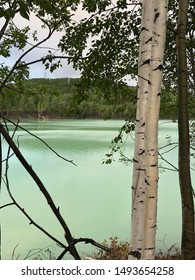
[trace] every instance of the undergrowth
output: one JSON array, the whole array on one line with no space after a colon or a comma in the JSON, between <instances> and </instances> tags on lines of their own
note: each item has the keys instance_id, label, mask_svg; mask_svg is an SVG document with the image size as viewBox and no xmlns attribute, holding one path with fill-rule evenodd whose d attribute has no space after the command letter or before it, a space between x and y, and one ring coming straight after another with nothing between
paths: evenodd
<instances>
[{"instance_id":1,"label":"undergrowth","mask_svg":"<svg viewBox=\"0 0 195 280\"><path fill-rule=\"evenodd\" d=\"M115 235L114 237L110 237L108 241L104 240L102 243L103 246L109 248L110 252L99 249L96 249L96 251L87 256L86 253L83 257L84 260L90 259L99 260L128 260L129 244L127 241L120 241ZM164 248L164 250L160 249L156 254L155 259L158 260L177 260L181 259L181 252L176 243L170 247L167 247L165 242L164 240L162 241ZM30 250L24 259L43 260L56 260L57 258L54 252L53 251L54 247L53 245L42 249L36 249ZM20 254L17 258L15 255L15 252L13 252L12 259L19 259ZM15 251L16 247L14 250Z\"/></svg>"},{"instance_id":2,"label":"undergrowth","mask_svg":"<svg viewBox=\"0 0 195 280\"><path fill-rule=\"evenodd\" d=\"M119 241L119 239L115 236L116 237L111 237L109 238L109 242L105 240L102 244L103 245L107 247L111 250L111 253L101 250L99 250L91 255L90 258L98 260L128 260L129 243L125 241ZM155 260L172 260L181 259L181 254L180 250L177 246L177 244L172 245L171 247L167 248L167 247L163 240L165 250L159 250L156 254Z\"/></svg>"}]
</instances>

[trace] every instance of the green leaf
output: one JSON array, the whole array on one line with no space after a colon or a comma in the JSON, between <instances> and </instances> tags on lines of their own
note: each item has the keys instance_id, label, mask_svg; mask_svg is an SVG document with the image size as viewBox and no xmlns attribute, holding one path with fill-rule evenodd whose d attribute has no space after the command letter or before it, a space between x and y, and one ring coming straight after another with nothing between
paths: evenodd
<instances>
[{"instance_id":1,"label":"green leaf","mask_svg":"<svg viewBox=\"0 0 195 280\"><path fill-rule=\"evenodd\" d=\"M8 18L12 18L14 15L14 11L10 8L8 8L8 9L4 11L4 17L10 19Z\"/></svg>"},{"instance_id":2,"label":"green leaf","mask_svg":"<svg viewBox=\"0 0 195 280\"><path fill-rule=\"evenodd\" d=\"M20 7L20 15L24 18L28 20L29 20L29 12L30 14L29 9L27 3L26 5L24 1L18 1L18 3Z\"/></svg>"},{"instance_id":3,"label":"green leaf","mask_svg":"<svg viewBox=\"0 0 195 280\"><path fill-rule=\"evenodd\" d=\"M4 9L0 8L0 18L3 17L5 17L5 13Z\"/></svg>"},{"instance_id":4,"label":"green leaf","mask_svg":"<svg viewBox=\"0 0 195 280\"><path fill-rule=\"evenodd\" d=\"M21 10L20 11L20 15L24 18L28 20L29 20L29 13L28 15L25 11Z\"/></svg>"}]
</instances>

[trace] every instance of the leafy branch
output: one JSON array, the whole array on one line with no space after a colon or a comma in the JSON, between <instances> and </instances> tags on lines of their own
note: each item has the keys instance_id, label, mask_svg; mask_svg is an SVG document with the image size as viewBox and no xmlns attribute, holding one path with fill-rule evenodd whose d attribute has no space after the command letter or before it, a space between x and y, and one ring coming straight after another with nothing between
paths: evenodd
<instances>
[{"instance_id":1,"label":"leafy branch","mask_svg":"<svg viewBox=\"0 0 195 280\"><path fill-rule=\"evenodd\" d=\"M0 91L1 91L8 81L9 79L17 68L20 63L25 56L33 50L37 48L39 46L45 42L51 37L55 30L55 29L51 30L50 30L47 36L36 44L34 45L23 53L16 61L13 66L10 70L9 72L1 83L0 86Z\"/></svg>"},{"instance_id":2,"label":"leafy branch","mask_svg":"<svg viewBox=\"0 0 195 280\"><path fill-rule=\"evenodd\" d=\"M111 164L114 160L114 154L117 152L119 152L122 158L124 156L123 153L122 148L127 140L129 136L133 137L131 133L134 131L135 127L135 125L133 121L131 120L127 120L124 125L120 128L118 135L112 139L111 144L111 151L104 156L107 157L103 160L102 164ZM124 140L123 141L124 135L126 135L126 139Z\"/></svg>"},{"instance_id":3,"label":"leafy branch","mask_svg":"<svg viewBox=\"0 0 195 280\"><path fill-rule=\"evenodd\" d=\"M104 159L102 163L105 164L110 164L114 161L114 155L119 152L119 161L125 164L133 163L133 159L131 159L124 154L124 150L122 149L124 146L129 136L129 134L134 142L134 139L132 133L134 130L135 126L133 121L131 120L127 120L124 125L120 128L118 135L112 139L111 144L111 148L110 152L105 155L106 158ZM168 143L163 146L159 147L158 151L159 159L166 163L169 167L164 166L160 164L159 168L166 170L178 172L178 168L172 163L168 160L166 159L164 155L178 148L178 142L171 142L171 138L168 136L167 138L166 136L167 142ZM194 150L194 141L195 122L191 122L191 149ZM194 157L194 153L191 153L191 156ZM193 166L191 169L194 170Z\"/></svg>"}]
</instances>

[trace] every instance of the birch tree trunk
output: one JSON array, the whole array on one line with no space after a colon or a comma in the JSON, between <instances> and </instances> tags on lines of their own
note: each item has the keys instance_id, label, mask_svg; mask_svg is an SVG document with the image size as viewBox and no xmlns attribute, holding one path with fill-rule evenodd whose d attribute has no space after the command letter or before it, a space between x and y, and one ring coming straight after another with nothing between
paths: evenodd
<instances>
[{"instance_id":1,"label":"birch tree trunk","mask_svg":"<svg viewBox=\"0 0 195 280\"><path fill-rule=\"evenodd\" d=\"M132 212L131 233L129 259L153 259L155 255L155 242L156 226L157 204L158 167L158 124L160 105L160 95L162 75L166 27L166 21L168 6L168 0L160 0L148 1L143 1L142 23L140 40L139 65L138 96L137 105L136 126L135 139L134 158L132 196Z\"/></svg>"},{"instance_id":2,"label":"birch tree trunk","mask_svg":"<svg viewBox=\"0 0 195 280\"><path fill-rule=\"evenodd\" d=\"M168 0L159 0L155 1L154 10L154 23L153 27L152 48L151 54L150 73L149 93L147 105L146 116L147 121L145 130L146 154L146 181L147 187L146 191L145 216L144 241L143 259L154 259L155 255L155 242L157 218L157 199L158 177L158 124L160 108L160 102L161 88L163 65L165 44L166 32L166 25L168 6Z\"/></svg>"},{"instance_id":3,"label":"birch tree trunk","mask_svg":"<svg viewBox=\"0 0 195 280\"><path fill-rule=\"evenodd\" d=\"M189 128L188 105L188 75L186 51L186 34L187 20L188 4L188 0L179 0L178 26L177 27L177 49L178 71L178 121L179 143L179 179L181 196L182 204L182 235L181 250L183 259L191 259L195 258L195 235L194 210L193 191L191 182L190 165L190 149Z\"/></svg>"},{"instance_id":4,"label":"birch tree trunk","mask_svg":"<svg viewBox=\"0 0 195 280\"><path fill-rule=\"evenodd\" d=\"M152 15L154 11L153 6L154 0L143 1L142 14L142 18L140 40L139 58L138 73L138 86L137 107L136 118L135 137L134 158L133 171L132 194L132 208L131 231L131 237L130 244L129 259L138 259L141 257L141 253L143 244L144 224L145 214L145 191L146 187L145 178L145 131L146 115L146 111L148 96L148 84L150 73L150 67L151 47L152 39L153 19Z\"/></svg>"}]
</instances>

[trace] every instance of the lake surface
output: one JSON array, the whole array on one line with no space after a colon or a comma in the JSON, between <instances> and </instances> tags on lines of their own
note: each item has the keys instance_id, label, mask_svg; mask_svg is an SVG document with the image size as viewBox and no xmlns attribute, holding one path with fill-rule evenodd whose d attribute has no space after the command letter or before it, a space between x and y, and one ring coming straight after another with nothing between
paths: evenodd
<instances>
[{"instance_id":1,"label":"lake surface","mask_svg":"<svg viewBox=\"0 0 195 280\"><path fill-rule=\"evenodd\" d=\"M20 124L44 140L61 155L68 159L73 160L76 166L64 161L51 152L45 145L25 132L20 130L16 133L19 138L19 146L25 157L39 176L49 191L70 229L74 237L90 237L100 243L112 236L117 236L120 240L129 241L130 224L132 165L124 165L117 160L110 165L102 164L106 154L110 151L110 142L117 134L124 121L80 120L52 120L50 121L24 121ZM33 226L29 222L14 205L1 209L2 245L2 259L12 259L13 249L17 246L14 256L23 259L30 250L49 246L57 257L62 250ZM30 214L33 219L57 238L63 242L63 232L39 190L15 157L11 157L9 164L10 188L20 205ZM181 234L181 213L180 196L177 172L166 171L160 172L158 212L157 247L166 250L163 240L168 248L175 243L180 244ZM161 121L159 127L159 146L166 145L168 140L177 141L177 124L167 121ZM163 155L174 164L177 165L177 148ZM133 140L129 138L126 144L125 152L129 157L133 157ZM78 249L81 254L88 252L95 251L94 246L79 244ZM1 205L10 202L4 184L1 193ZM6 153L6 146L4 142L4 153Z\"/></svg>"}]
</instances>

